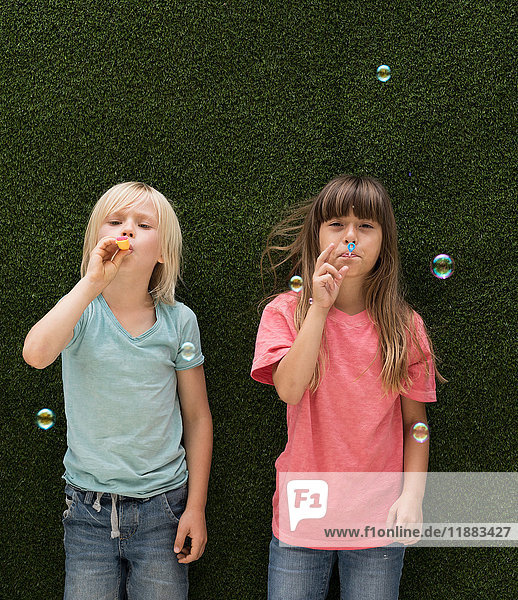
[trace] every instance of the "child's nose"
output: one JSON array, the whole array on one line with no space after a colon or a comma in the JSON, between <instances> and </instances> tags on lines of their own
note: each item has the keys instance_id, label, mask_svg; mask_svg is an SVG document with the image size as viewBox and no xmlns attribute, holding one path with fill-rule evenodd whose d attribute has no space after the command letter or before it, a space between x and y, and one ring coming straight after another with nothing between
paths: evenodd
<instances>
[{"instance_id":1,"label":"child's nose","mask_svg":"<svg viewBox=\"0 0 518 600\"><path fill-rule=\"evenodd\" d=\"M123 230L121 234L122 236L126 236L132 238L134 237L134 226L129 223L127 223L123 225Z\"/></svg>"},{"instance_id":2,"label":"child's nose","mask_svg":"<svg viewBox=\"0 0 518 600\"><path fill-rule=\"evenodd\" d=\"M344 234L344 238L346 243L348 243L352 242L356 243L356 230L354 226L350 225L345 229Z\"/></svg>"}]
</instances>

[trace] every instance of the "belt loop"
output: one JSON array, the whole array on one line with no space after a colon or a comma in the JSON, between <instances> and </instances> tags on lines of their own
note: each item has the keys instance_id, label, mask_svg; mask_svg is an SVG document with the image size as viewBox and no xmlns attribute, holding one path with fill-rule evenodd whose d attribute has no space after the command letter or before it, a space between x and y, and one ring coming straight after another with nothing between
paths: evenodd
<instances>
[{"instance_id":1,"label":"belt loop","mask_svg":"<svg viewBox=\"0 0 518 600\"><path fill-rule=\"evenodd\" d=\"M85 497L85 504L92 504L93 494L95 492L91 491L87 491Z\"/></svg>"}]
</instances>

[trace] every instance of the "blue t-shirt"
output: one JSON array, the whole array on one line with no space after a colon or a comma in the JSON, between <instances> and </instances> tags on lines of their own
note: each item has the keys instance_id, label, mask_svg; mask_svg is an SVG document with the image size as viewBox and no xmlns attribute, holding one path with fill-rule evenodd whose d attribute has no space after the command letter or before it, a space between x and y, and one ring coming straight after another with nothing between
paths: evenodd
<instances>
[{"instance_id":1,"label":"blue t-shirt","mask_svg":"<svg viewBox=\"0 0 518 600\"><path fill-rule=\"evenodd\" d=\"M75 327L73 338L62 352L62 372L67 422L67 450L64 460L66 481L85 490L113 493L138 498L151 496L182 486L188 475L181 439L183 430L177 386L176 371L193 368L203 363L198 325L194 312L178 300L174 305L159 303L155 306L156 321L150 329L134 338L124 329L100 293L86 308ZM194 356L185 358L180 354L181 345L190 341L195 347Z\"/></svg>"}]
</instances>

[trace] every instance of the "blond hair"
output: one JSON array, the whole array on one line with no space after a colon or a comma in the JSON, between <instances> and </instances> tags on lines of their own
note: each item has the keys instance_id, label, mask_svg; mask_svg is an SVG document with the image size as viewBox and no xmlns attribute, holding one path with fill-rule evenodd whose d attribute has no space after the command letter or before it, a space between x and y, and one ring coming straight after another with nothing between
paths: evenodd
<instances>
[{"instance_id":1,"label":"blond hair","mask_svg":"<svg viewBox=\"0 0 518 600\"><path fill-rule=\"evenodd\" d=\"M92 210L85 234L81 267L81 278L86 275L91 252L98 242L98 234L101 226L107 215L130 206L135 207L149 199L151 200L158 216L158 234L161 251L164 262L156 264L148 285L148 290L152 296L155 304L162 302L166 304L174 304L176 284L180 276L182 245L182 235L177 217L171 204L165 196L152 187L142 182L124 182L113 186L100 197Z\"/></svg>"},{"instance_id":2,"label":"blond hair","mask_svg":"<svg viewBox=\"0 0 518 600\"><path fill-rule=\"evenodd\" d=\"M426 374L430 375L424 352L420 344L413 310L403 297L400 261L397 246L397 229L390 199L383 185L375 177L342 175L329 182L318 195L294 207L288 217L276 226L269 235L266 247L261 258L261 273L263 273L263 260L267 257L274 275L274 287L278 283L277 268L289 261L292 265L289 276L302 275L303 287L299 294L294 316L295 329L299 331L309 309L315 263L320 253L319 239L320 225L334 218L347 215L351 209L357 218L373 220L379 223L382 229L382 240L379 256L373 269L364 282L366 310L378 333L378 350L381 354L382 367L381 378L384 392L402 393L412 382L409 376L409 351L413 343L426 367ZM316 390L322 378L328 358L326 339L324 334L317 363L309 387L312 392ZM437 370L432 343L424 327L424 333L429 345L435 372L440 382L446 381ZM281 252L285 256L276 262L272 256L273 252ZM285 241L282 245L272 243L275 237ZM279 295L274 293L268 299Z\"/></svg>"}]
</instances>

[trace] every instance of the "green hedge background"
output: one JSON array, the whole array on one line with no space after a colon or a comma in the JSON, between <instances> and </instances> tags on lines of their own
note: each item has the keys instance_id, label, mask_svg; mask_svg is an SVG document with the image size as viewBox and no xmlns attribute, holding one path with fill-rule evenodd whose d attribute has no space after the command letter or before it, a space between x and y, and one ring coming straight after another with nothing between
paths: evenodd
<instances>
[{"instance_id":1,"label":"green hedge background","mask_svg":"<svg viewBox=\"0 0 518 600\"><path fill-rule=\"evenodd\" d=\"M382 179L394 201L408 301L423 315L442 362L438 366L450 383L438 387L438 403L428 409L431 434L430 471L513 471L516 467L516 366L512 334L516 326L515 300L516 226L511 217L516 208L516 85L515 68L516 14L508 3L494 0L384 3L377 1L154 1L99 3L32 0L4 3L0 16L2 43L0 88L2 289L2 509L0 598L61 599L64 575L61 514L65 507L61 474L66 442L60 360L41 372L24 364L21 353L26 332L78 281L84 231L91 208L104 191L120 181L142 180L156 187L174 202L185 237L184 285L178 296L196 312L199 321L216 436L207 510L209 541L204 557L191 568L191 599L265 599L275 459L285 445L285 409L272 390L249 379L258 319L257 305L263 294L258 263L268 232L286 207L315 193L337 173L369 173ZM510 578L518 563L513 548L408 548L401 584L400 599L514 599ZM450 280L436 280L428 270L431 257L444 252L454 257L456 268ZM34 414L44 406L56 411L57 424L47 432L35 427ZM378 65L389 64L392 78L384 84L375 75ZM328 598L340 597L336 572Z\"/></svg>"}]
</instances>

